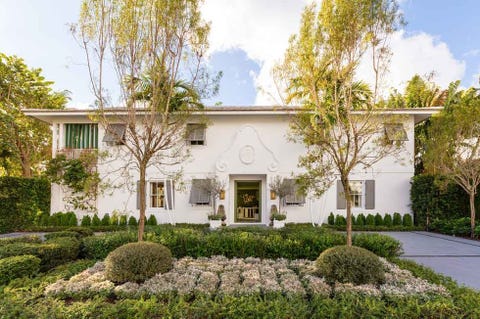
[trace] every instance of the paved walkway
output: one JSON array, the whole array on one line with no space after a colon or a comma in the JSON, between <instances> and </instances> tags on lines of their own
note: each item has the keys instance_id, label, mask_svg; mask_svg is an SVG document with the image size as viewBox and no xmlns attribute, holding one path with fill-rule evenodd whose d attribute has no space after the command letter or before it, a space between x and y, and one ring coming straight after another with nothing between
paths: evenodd
<instances>
[{"instance_id":1,"label":"paved walkway","mask_svg":"<svg viewBox=\"0 0 480 319\"><path fill-rule=\"evenodd\" d=\"M401 258L407 258L431 268L437 272L451 277L460 284L480 290L480 241L476 241L444 235L425 232L384 232L388 235L397 239L402 242L404 253Z\"/></svg>"}]
</instances>

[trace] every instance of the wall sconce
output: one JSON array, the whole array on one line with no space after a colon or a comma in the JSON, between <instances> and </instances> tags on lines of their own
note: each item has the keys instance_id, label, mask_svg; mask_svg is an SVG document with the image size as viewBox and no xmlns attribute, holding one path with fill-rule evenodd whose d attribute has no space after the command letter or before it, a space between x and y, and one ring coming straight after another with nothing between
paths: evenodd
<instances>
[{"instance_id":1,"label":"wall sconce","mask_svg":"<svg viewBox=\"0 0 480 319\"><path fill-rule=\"evenodd\" d=\"M220 193L219 198L220 196L220 200L224 200L225 198L225 190L221 190Z\"/></svg>"},{"instance_id":2,"label":"wall sconce","mask_svg":"<svg viewBox=\"0 0 480 319\"><path fill-rule=\"evenodd\" d=\"M276 198L276 192L272 190L270 192L270 198L271 200L275 200Z\"/></svg>"}]
</instances>

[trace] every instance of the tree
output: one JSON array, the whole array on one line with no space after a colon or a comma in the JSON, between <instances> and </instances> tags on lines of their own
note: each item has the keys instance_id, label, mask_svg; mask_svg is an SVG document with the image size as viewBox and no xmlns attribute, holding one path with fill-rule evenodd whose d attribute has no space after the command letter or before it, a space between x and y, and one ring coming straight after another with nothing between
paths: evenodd
<instances>
[{"instance_id":1,"label":"tree","mask_svg":"<svg viewBox=\"0 0 480 319\"><path fill-rule=\"evenodd\" d=\"M398 153L403 143L386 142L383 133L383 123L393 120L382 111L376 105L379 84L375 84L372 92L365 83L355 80L357 66L368 50L372 54L373 70L377 83L381 80L387 65L389 54L387 43L388 37L402 21L398 10L398 6L394 0L324 0L319 11L314 4L306 8L303 14L299 33L291 38L283 63L277 66L274 72L278 82L284 83L286 87L286 103L299 103L303 108L291 123L292 140L306 144L306 154L299 159L299 166L306 170L300 177L304 190L313 190L315 195L320 196L329 188L335 178L339 177L343 186L346 201L347 225L347 244L351 246L351 211L352 201L350 187L350 174L356 169L370 166L390 154Z\"/></svg>"},{"instance_id":2,"label":"tree","mask_svg":"<svg viewBox=\"0 0 480 319\"><path fill-rule=\"evenodd\" d=\"M22 109L30 108L45 109L54 109L63 108L67 101L67 91L57 92L52 89L53 82L45 80L41 73L41 69L29 68L22 59L15 56L10 56L0 53L0 153L1 165L6 175L20 175L31 178L34 173L39 174L41 165L47 159L51 156L51 131L48 125L37 120L27 117L23 114Z\"/></svg>"},{"instance_id":3,"label":"tree","mask_svg":"<svg viewBox=\"0 0 480 319\"><path fill-rule=\"evenodd\" d=\"M146 176L147 168L153 167L167 175L178 176L179 166L188 155L185 145L186 124L192 113L202 109L200 98L212 92L212 81L205 70L203 63L203 57L208 45L207 38L209 27L201 18L199 8L199 0L83 0L78 25L71 28L80 41L85 51L90 74L92 89L95 95L98 107L97 118L107 131L123 144L117 155L126 161L125 172L129 173L132 166L139 172L139 199L140 213L138 235L138 241L143 240L146 204ZM105 79L107 68L112 63L118 79L123 108L108 108L109 97ZM121 132L112 128L111 123L122 123L126 130Z\"/></svg>"},{"instance_id":4,"label":"tree","mask_svg":"<svg viewBox=\"0 0 480 319\"><path fill-rule=\"evenodd\" d=\"M443 111L437 116L432 117L428 132L430 137L426 145L425 164L428 171L435 174L442 174L448 177L447 182L452 180L464 189L469 196L470 202L471 236L474 237L475 221L475 196L480 183L480 88L471 88L458 92L459 81L450 85L448 97Z\"/></svg>"},{"instance_id":5,"label":"tree","mask_svg":"<svg viewBox=\"0 0 480 319\"><path fill-rule=\"evenodd\" d=\"M282 214L282 203L287 196L295 194L294 193L294 181L292 180L282 178L279 176L275 176L274 178L269 185L269 187L278 197L279 204L279 208L278 209L280 214Z\"/></svg>"},{"instance_id":6,"label":"tree","mask_svg":"<svg viewBox=\"0 0 480 319\"><path fill-rule=\"evenodd\" d=\"M202 179L199 186L209 195L212 201L213 213L213 215L217 215L216 209L216 202L218 198L219 198L221 193L225 191L225 187L226 185L224 181L220 180L219 180L217 176L213 176L203 180Z\"/></svg>"}]
</instances>

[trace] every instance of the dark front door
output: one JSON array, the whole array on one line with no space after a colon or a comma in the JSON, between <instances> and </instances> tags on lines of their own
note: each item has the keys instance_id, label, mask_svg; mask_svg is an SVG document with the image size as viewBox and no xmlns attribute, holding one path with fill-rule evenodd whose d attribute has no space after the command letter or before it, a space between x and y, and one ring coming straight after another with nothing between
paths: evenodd
<instances>
[{"instance_id":1,"label":"dark front door","mask_svg":"<svg viewBox=\"0 0 480 319\"><path fill-rule=\"evenodd\" d=\"M261 181L235 181L235 222L261 222Z\"/></svg>"}]
</instances>

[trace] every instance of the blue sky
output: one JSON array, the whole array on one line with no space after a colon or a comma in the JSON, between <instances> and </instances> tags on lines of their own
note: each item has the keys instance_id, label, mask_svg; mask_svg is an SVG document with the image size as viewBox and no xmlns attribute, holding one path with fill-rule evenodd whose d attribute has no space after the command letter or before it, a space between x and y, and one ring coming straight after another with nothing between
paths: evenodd
<instances>
[{"instance_id":1,"label":"blue sky","mask_svg":"<svg viewBox=\"0 0 480 319\"><path fill-rule=\"evenodd\" d=\"M278 104L279 100L272 84L270 69L283 54L289 36L297 31L302 9L310 0L206 0L203 11L205 18L212 22L210 66L213 71L223 70L224 76L220 84L220 95L206 102L211 105L217 102L228 105ZM454 80L461 79L464 87L477 85L480 72L480 24L477 20L480 4L479 0L401 0L401 8L408 24L393 37L391 43L393 55L389 74L384 89L392 87L402 88L410 77L416 73L423 75L435 70L436 74L435 81L443 86ZM85 107L93 103L84 54L69 32L69 25L77 20L81 0L0 0L0 52L22 57L30 67L42 68L46 78L55 82L55 89L71 91L70 107ZM111 82L115 81L112 73Z\"/></svg>"}]
</instances>

